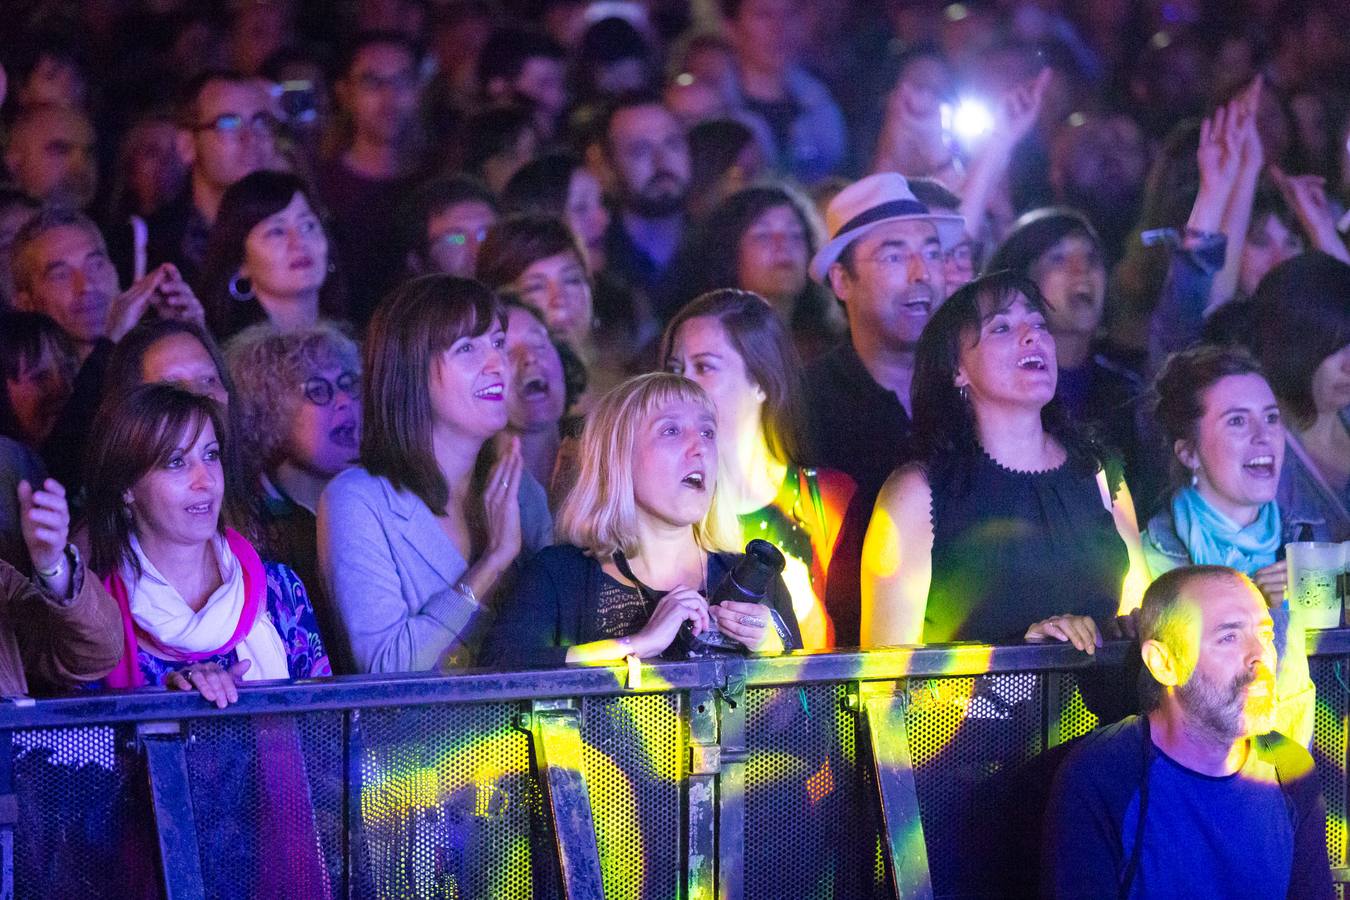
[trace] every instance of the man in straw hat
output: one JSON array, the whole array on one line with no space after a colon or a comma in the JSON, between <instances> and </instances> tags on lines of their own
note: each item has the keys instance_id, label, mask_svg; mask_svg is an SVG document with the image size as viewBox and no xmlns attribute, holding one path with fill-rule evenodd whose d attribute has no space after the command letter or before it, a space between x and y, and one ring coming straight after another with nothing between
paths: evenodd
<instances>
[{"instance_id":1,"label":"man in straw hat","mask_svg":"<svg viewBox=\"0 0 1350 900\"><path fill-rule=\"evenodd\" d=\"M846 310L850 338L813 365L806 374L809 431L813 463L846 472L859 484L858 494L868 509L879 488L898 461L898 453L910 429L910 393L916 341L933 312L945 299L944 252L965 240L962 216L935 214L915 198L904 176L881 172L864 178L841 191L827 207L827 228L830 238L811 260L810 275L830 286Z\"/></svg>"}]
</instances>

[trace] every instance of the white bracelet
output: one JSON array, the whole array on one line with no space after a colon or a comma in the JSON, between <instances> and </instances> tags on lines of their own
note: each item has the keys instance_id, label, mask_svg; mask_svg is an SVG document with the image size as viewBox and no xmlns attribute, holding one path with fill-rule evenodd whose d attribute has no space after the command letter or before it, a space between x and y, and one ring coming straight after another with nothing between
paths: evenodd
<instances>
[{"instance_id":1,"label":"white bracelet","mask_svg":"<svg viewBox=\"0 0 1350 900\"><path fill-rule=\"evenodd\" d=\"M460 580L455 586L455 590L470 601L476 605L481 605L475 593L466 580Z\"/></svg>"},{"instance_id":2,"label":"white bracelet","mask_svg":"<svg viewBox=\"0 0 1350 900\"><path fill-rule=\"evenodd\" d=\"M49 582L59 577L64 570L66 561L70 550L70 545L66 545L54 566L49 569L43 569L34 565L34 573L45 581Z\"/></svg>"}]
</instances>

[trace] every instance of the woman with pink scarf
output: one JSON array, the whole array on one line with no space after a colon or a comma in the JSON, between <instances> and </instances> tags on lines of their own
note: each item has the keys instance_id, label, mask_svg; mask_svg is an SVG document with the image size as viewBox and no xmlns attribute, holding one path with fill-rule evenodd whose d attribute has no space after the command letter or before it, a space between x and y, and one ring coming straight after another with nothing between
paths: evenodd
<instances>
[{"instance_id":1,"label":"woman with pink scarf","mask_svg":"<svg viewBox=\"0 0 1350 900\"><path fill-rule=\"evenodd\" d=\"M237 506L225 477L230 447L223 412L216 402L170 385L152 384L106 400L91 433L87 510L91 565L121 609L127 652L107 680L108 687L160 685L177 690L193 690L222 708L237 699L238 682L327 676L331 671L304 585L286 565L262 561L247 539L226 524Z\"/></svg>"}]
</instances>

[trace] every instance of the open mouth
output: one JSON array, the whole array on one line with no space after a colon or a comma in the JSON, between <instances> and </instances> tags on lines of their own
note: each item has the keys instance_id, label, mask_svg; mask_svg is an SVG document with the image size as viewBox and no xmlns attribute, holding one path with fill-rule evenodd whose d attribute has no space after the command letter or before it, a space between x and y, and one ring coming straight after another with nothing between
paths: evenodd
<instances>
[{"instance_id":1,"label":"open mouth","mask_svg":"<svg viewBox=\"0 0 1350 900\"><path fill-rule=\"evenodd\" d=\"M681 485L697 490L704 490L705 486L704 474L700 471L694 471L685 475L681 480Z\"/></svg>"},{"instance_id":2,"label":"open mouth","mask_svg":"<svg viewBox=\"0 0 1350 900\"><path fill-rule=\"evenodd\" d=\"M504 384L497 383L480 389L474 392L474 397L480 399L492 401L502 401L504 392Z\"/></svg>"},{"instance_id":3,"label":"open mouth","mask_svg":"<svg viewBox=\"0 0 1350 900\"><path fill-rule=\"evenodd\" d=\"M214 503L210 501L205 501L185 507L185 511L192 515L208 515L214 510Z\"/></svg>"},{"instance_id":4,"label":"open mouth","mask_svg":"<svg viewBox=\"0 0 1350 900\"><path fill-rule=\"evenodd\" d=\"M928 315L932 312L933 304L931 300L927 299L916 299L904 303L903 308L906 312L917 315Z\"/></svg>"},{"instance_id":5,"label":"open mouth","mask_svg":"<svg viewBox=\"0 0 1350 900\"><path fill-rule=\"evenodd\" d=\"M1246 461L1243 465L1243 470L1254 477L1265 479L1273 479L1275 475L1275 463L1273 455L1261 455Z\"/></svg>"},{"instance_id":6,"label":"open mouth","mask_svg":"<svg viewBox=\"0 0 1350 900\"><path fill-rule=\"evenodd\" d=\"M1019 369L1038 371L1044 371L1048 368L1044 357L1039 354L1027 354L1018 359L1016 364Z\"/></svg>"},{"instance_id":7,"label":"open mouth","mask_svg":"<svg viewBox=\"0 0 1350 900\"><path fill-rule=\"evenodd\" d=\"M330 438L335 445L346 447L356 447L358 440L357 435L357 431L355 422L348 422L337 426L330 431Z\"/></svg>"},{"instance_id":8,"label":"open mouth","mask_svg":"<svg viewBox=\"0 0 1350 900\"><path fill-rule=\"evenodd\" d=\"M520 386L519 393L522 399L529 401L547 398L551 392L547 379L542 376L535 376L528 379Z\"/></svg>"},{"instance_id":9,"label":"open mouth","mask_svg":"<svg viewBox=\"0 0 1350 900\"><path fill-rule=\"evenodd\" d=\"M1076 290L1070 294L1069 299L1070 304L1074 306L1079 306L1094 307L1096 303L1095 293L1085 288L1080 290Z\"/></svg>"}]
</instances>

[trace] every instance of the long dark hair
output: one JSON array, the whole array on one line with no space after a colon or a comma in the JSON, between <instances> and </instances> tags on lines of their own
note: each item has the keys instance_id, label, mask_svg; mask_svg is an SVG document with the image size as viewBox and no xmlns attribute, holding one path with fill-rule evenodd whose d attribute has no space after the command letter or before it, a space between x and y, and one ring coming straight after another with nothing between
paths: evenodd
<instances>
[{"instance_id":1,"label":"long dark hair","mask_svg":"<svg viewBox=\"0 0 1350 900\"><path fill-rule=\"evenodd\" d=\"M682 324L694 318L708 317L717 319L722 326L729 342L743 360L750 380L765 392L765 400L761 426L770 451L780 460L796 464L803 460L801 363L786 328L767 301L755 293L731 288L723 288L699 296L683 307L668 324L662 338L659 362L663 368L671 353L675 336Z\"/></svg>"},{"instance_id":2,"label":"long dark hair","mask_svg":"<svg viewBox=\"0 0 1350 900\"><path fill-rule=\"evenodd\" d=\"M397 488L410 490L436 514L443 515L450 500L449 490L434 456L432 441L432 413L428 385L432 361L462 337L486 334L494 325L505 328L505 313L493 294L477 281L434 273L408 280L380 303L370 321L363 356L363 419L360 446L360 462L369 473L386 477Z\"/></svg>"},{"instance_id":3,"label":"long dark hair","mask_svg":"<svg viewBox=\"0 0 1350 900\"><path fill-rule=\"evenodd\" d=\"M244 508L236 486L227 475L234 470L230 436L226 417L219 403L169 383L138 386L125 395L112 397L102 405L92 427L85 471L87 495L85 513L90 545L90 568L100 576L107 576L128 560L139 574L130 541L134 526L122 496L153 468L164 463L187 435L188 443L194 442L208 422L213 425L219 443L225 486L219 526L222 532L227 525L235 525L237 512Z\"/></svg>"},{"instance_id":4,"label":"long dark hair","mask_svg":"<svg viewBox=\"0 0 1350 900\"><path fill-rule=\"evenodd\" d=\"M729 286L739 286L739 249L742 238L756 220L768 210L783 206L790 208L802 226L807 242L807 261L813 256L818 245L816 228L804 207L791 193L778 185L759 185L740 190L726 198L711 211L682 249L674 264L676 297L692 299L711 291ZM809 276L785 316L794 330L820 326L833 301Z\"/></svg>"},{"instance_id":5,"label":"long dark hair","mask_svg":"<svg viewBox=\"0 0 1350 900\"><path fill-rule=\"evenodd\" d=\"M222 199L216 221L211 230L199 285L199 294L206 311L211 331L223 341L249 325L267 320L267 315L256 298L240 301L231 296L229 286L244 260L247 235L256 225L286 208L297 194L303 196L320 221L328 244L329 271L320 290L319 299L320 314L327 318L346 319L345 296L336 260L337 248L315 194L303 180L290 173L263 170L251 173L227 189Z\"/></svg>"},{"instance_id":6,"label":"long dark hair","mask_svg":"<svg viewBox=\"0 0 1350 900\"><path fill-rule=\"evenodd\" d=\"M1350 343L1350 266L1321 251L1309 251L1287 260L1272 269L1261 281L1256 292L1257 327L1253 336L1259 357L1274 391L1296 426L1307 427L1315 420L1317 412L1312 393L1312 381L1315 371L1326 358Z\"/></svg>"},{"instance_id":7,"label":"long dark hair","mask_svg":"<svg viewBox=\"0 0 1350 900\"><path fill-rule=\"evenodd\" d=\"M926 469L930 483L949 485L960 491L974 461L984 452L980 444L973 410L954 384L963 342L978 336L983 320L1023 298L1033 310L1045 315L1048 307L1036 283L1020 274L1006 270L985 275L960 288L936 310L918 340L912 388L913 427L911 456ZM1106 463L1106 453L1091 435L1077 428L1057 396L1041 409L1043 429L1062 444L1072 465L1093 474Z\"/></svg>"}]
</instances>

